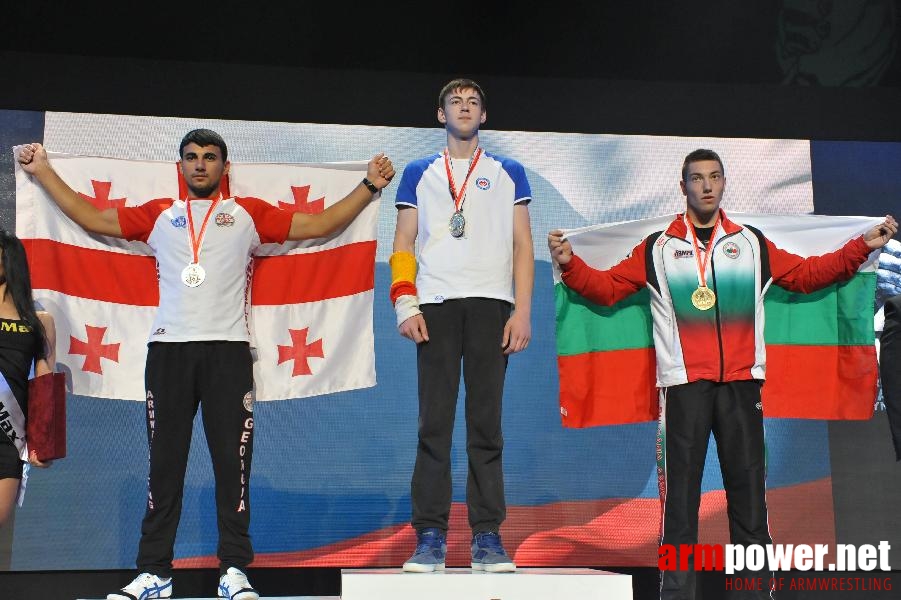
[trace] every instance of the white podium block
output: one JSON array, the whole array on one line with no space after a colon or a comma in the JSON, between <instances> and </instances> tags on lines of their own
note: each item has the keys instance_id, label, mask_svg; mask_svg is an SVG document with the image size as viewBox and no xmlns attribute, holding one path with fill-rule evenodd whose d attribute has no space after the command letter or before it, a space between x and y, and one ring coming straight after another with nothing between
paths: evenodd
<instances>
[{"instance_id":1,"label":"white podium block","mask_svg":"<svg viewBox=\"0 0 901 600\"><path fill-rule=\"evenodd\" d=\"M477 600L632 600L633 596L631 576L590 569L550 568L521 568L513 573L487 573L463 569L449 569L432 573L406 573L399 569L342 569L342 600Z\"/></svg>"}]
</instances>

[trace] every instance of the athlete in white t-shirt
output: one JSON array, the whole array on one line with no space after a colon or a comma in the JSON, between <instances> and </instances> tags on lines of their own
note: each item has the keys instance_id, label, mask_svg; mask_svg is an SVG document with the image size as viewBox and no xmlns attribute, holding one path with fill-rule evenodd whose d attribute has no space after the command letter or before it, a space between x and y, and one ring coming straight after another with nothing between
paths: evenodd
<instances>
[{"instance_id":1,"label":"athlete in white t-shirt","mask_svg":"<svg viewBox=\"0 0 901 600\"><path fill-rule=\"evenodd\" d=\"M180 144L181 170L188 190L185 198L155 200L140 206L99 210L76 194L54 171L41 144L27 144L17 157L24 170L33 176L70 219L91 233L146 242L156 254L161 299L150 337L145 375L147 428L150 451L147 504L137 558L138 577L126 587L106 597L111 600L142 600L171 597L173 548L179 516L193 420L199 405L214 469L219 537L220 580L217 595L232 600L256 600L258 596L243 572L254 556L249 536L249 485L253 440L252 363L245 312L248 265L259 244L323 237L347 224L367 206L377 191L387 186L395 172L389 159L380 153L369 162L366 178L346 197L319 214L289 213L256 198L222 198L219 185L229 169L226 142L214 131L200 129L189 132Z\"/></svg>"},{"instance_id":2,"label":"athlete in white t-shirt","mask_svg":"<svg viewBox=\"0 0 901 600\"><path fill-rule=\"evenodd\" d=\"M417 531L417 548L403 569L414 573L444 569L448 521L451 503L450 450L462 362L466 394L467 450L469 461L467 500L469 523L473 533L471 568L493 572L512 571L516 567L500 543L499 528L506 515L502 466L501 402L508 355L525 349L531 336L530 313L534 273L534 261L528 209L532 194L521 164L484 151L479 145L478 128L486 121L485 95L476 82L464 78L449 82L440 93L437 118L447 129L447 147L441 152L407 165L396 195L398 214L391 265L392 291L400 334L417 343L419 386L419 443L412 481L412 525Z\"/></svg>"}]
</instances>

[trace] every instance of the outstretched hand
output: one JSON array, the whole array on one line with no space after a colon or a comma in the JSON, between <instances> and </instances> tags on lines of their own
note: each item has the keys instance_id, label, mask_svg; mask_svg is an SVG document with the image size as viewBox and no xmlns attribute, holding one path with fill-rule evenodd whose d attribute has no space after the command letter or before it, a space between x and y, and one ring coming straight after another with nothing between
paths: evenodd
<instances>
[{"instance_id":1,"label":"outstretched hand","mask_svg":"<svg viewBox=\"0 0 901 600\"><path fill-rule=\"evenodd\" d=\"M367 177L375 186L381 190L387 186L395 175L395 171L391 161L384 153L379 153L369 161L367 168Z\"/></svg>"},{"instance_id":2,"label":"outstretched hand","mask_svg":"<svg viewBox=\"0 0 901 600\"><path fill-rule=\"evenodd\" d=\"M21 167L25 172L33 175L42 168L49 166L49 161L45 148L39 143L31 143L23 146L19 149L17 160Z\"/></svg>"},{"instance_id":3,"label":"outstretched hand","mask_svg":"<svg viewBox=\"0 0 901 600\"><path fill-rule=\"evenodd\" d=\"M892 215L886 215L885 221L864 234L864 240L871 249L877 249L882 247L898 232L898 224Z\"/></svg>"},{"instance_id":4,"label":"outstretched hand","mask_svg":"<svg viewBox=\"0 0 901 600\"><path fill-rule=\"evenodd\" d=\"M563 232L560 230L553 230L548 235L548 244L552 260L559 265L565 265L571 260L573 253L571 243L563 238Z\"/></svg>"}]
</instances>

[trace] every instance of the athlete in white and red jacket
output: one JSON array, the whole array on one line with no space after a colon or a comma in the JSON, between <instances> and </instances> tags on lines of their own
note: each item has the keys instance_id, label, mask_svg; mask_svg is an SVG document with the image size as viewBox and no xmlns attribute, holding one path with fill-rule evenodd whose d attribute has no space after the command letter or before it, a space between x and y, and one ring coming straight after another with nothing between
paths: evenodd
<instances>
[{"instance_id":1,"label":"athlete in white and red jacket","mask_svg":"<svg viewBox=\"0 0 901 600\"><path fill-rule=\"evenodd\" d=\"M660 421L658 439L658 468L663 518L661 544L696 544L702 477L710 432L715 436L727 499L732 544L770 544L765 496L765 458L761 390L765 376L764 295L772 282L792 291L809 292L851 278L873 249L881 248L897 231L897 222L890 216L881 224L831 254L802 258L778 248L758 230L729 221L720 206L726 182L721 158L711 150L695 150L685 158L680 186L687 202L685 214L678 215L665 231L654 233L641 242L626 259L605 272L594 269L572 254L572 248L559 231L550 232L548 240L551 256L561 269L564 284L597 304L611 305L645 287L649 288L660 398ZM661 576L661 599L693 598L696 584L694 571L664 571ZM759 590L759 597L771 598L770 590Z\"/></svg>"}]
</instances>

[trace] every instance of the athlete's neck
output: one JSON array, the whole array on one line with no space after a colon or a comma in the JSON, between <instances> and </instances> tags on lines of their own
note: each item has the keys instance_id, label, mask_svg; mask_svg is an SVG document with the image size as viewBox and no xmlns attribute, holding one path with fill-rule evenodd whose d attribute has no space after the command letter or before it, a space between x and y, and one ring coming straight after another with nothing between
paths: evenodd
<instances>
[{"instance_id":1,"label":"athlete's neck","mask_svg":"<svg viewBox=\"0 0 901 600\"><path fill-rule=\"evenodd\" d=\"M447 147L451 158L470 159L473 155L478 147L479 143L478 135L474 134L472 137L463 139L455 137L448 133L447 140Z\"/></svg>"},{"instance_id":2,"label":"athlete's neck","mask_svg":"<svg viewBox=\"0 0 901 600\"><path fill-rule=\"evenodd\" d=\"M718 209L708 214L700 214L688 207L686 214L690 222L696 227L713 227L719 216L719 211Z\"/></svg>"},{"instance_id":3,"label":"athlete's neck","mask_svg":"<svg viewBox=\"0 0 901 600\"><path fill-rule=\"evenodd\" d=\"M189 190L189 192L187 196L187 200L216 200L220 199L221 195L219 191L213 192L208 193L210 194L198 194L194 193Z\"/></svg>"}]
</instances>

